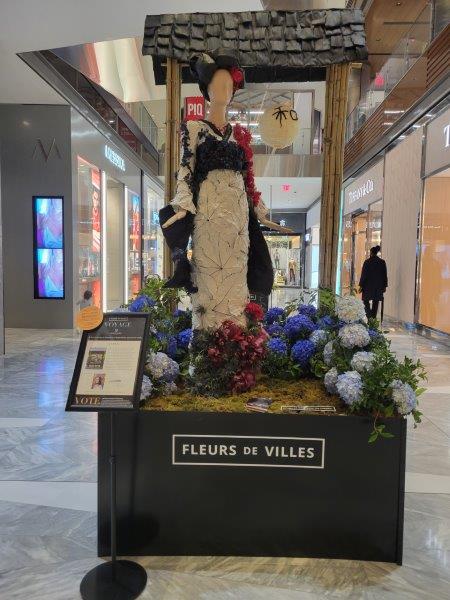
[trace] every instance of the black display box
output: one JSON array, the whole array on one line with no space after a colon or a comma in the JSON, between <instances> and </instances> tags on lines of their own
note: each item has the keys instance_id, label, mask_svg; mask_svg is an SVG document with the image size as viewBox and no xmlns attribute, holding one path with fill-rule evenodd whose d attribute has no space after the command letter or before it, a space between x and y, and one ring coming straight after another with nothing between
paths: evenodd
<instances>
[{"instance_id":1,"label":"black display box","mask_svg":"<svg viewBox=\"0 0 450 600\"><path fill-rule=\"evenodd\" d=\"M310 557L368 560L402 563L406 429L405 419L389 419L382 421L395 437L368 444L368 438L373 425L372 419L355 416L331 416L141 411L132 414L118 413L116 417L118 551L121 555L211 555ZM98 555L109 556L109 461L110 429L107 415L99 414ZM225 454L204 455L205 448L212 452L221 446Z\"/></svg>"}]
</instances>

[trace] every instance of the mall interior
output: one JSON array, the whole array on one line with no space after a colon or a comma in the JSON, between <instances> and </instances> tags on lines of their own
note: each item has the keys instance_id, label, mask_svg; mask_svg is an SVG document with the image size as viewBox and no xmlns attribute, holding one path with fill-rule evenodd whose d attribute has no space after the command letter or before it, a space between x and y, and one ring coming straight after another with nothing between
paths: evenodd
<instances>
[{"instance_id":1,"label":"mall interior","mask_svg":"<svg viewBox=\"0 0 450 600\"><path fill-rule=\"evenodd\" d=\"M2 1L0 17L0 599L53 600L136 598L181 600L408 599L444 600L450 593L450 0L230 0L226 3L170 0L162 4L141 1ZM87 360L106 360L80 315L95 308L95 315L128 315L128 306L174 274L159 211L174 200L178 168L186 167L186 138L179 135L202 122L220 148L227 144L226 129L214 125L213 111L183 57L213 48L238 49L246 85L239 83L226 107L227 136L245 126L251 133L252 173L267 213L257 232L270 255L275 280L269 296L250 291L250 300L263 306L266 326L277 307L311 304L307 315L320 314L324 290L337 301L350 297L366 300L362 276L373 247L388 269L373 336L383 337L401 374L420 361L427 375L424 382L380 368L380 377L395 379L418 396L421 416L372 411L343 416L225 414L228 408L209 409L204 420L185 406L145 414L119 415L111 407L68 410L87 344L93 343ZM289 463L224 462L177 462L177 435L189 438L225 439L322 440L322 466L276 469ZM117 537L118 555L142 566L147 583L137 593L95 585L79 590L82 579L113 557L113 530ZM369 443L346 424L341 435L334 424L345 421L368 431L386 416L399 425L397 437ZM337 312L340 321L324 341L344 344L340 360L350 360L339 328L346 319ZM290 405L300 402L279 378L274 394ZM281 324L288 338L274 337L266 343L273 352L289 342L289 315ZM108 442L117 441L117 480L109 474ZM181 292L171 310L190 312L191 295ZM110 516L109 486L114 479L118 492L117 514ZM104 375L96 375L88 394L105 385ZM181 369L194 369L187 344ZM199 222L205 181L201 183L195 223ZM328 409L330 395L323 394L315 409ZM195 249L190 242L186 255L195 266ZM345 370L336 363L337 391ZM287 130L287 141L277 143L280 128ZM142 376L141 357L134 368ZM160 334L150 326L150 338Z\"/></svg>"}]
</instances>

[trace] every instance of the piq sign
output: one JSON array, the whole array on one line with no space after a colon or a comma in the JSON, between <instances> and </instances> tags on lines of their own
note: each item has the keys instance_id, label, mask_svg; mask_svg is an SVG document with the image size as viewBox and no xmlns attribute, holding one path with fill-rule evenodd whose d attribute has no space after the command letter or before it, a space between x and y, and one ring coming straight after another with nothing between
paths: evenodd
<instances>
[{"instance_id":1,"label":"piq sign","mask_svg":"<svg viewBox=\"0 0 450 600\"><path fill-rule=\"evenodd\" d=\"M202 95L195 97L185 97L184 116L184 120L197 120L204 119L205 115L205 100Z\"/></svg>"},{"instance_id":2,"label":"piq sign","mask_svg":"<svg viewBox=\"0 0 450 600\"><path fill-rule=\"evenodd\" d=\"M172 434L172 465L195 466L261 467L324 469L325 453L325 438L317 438L285 437L263 436L246 436L187 434Z\"/></svg>"}]
</instances>

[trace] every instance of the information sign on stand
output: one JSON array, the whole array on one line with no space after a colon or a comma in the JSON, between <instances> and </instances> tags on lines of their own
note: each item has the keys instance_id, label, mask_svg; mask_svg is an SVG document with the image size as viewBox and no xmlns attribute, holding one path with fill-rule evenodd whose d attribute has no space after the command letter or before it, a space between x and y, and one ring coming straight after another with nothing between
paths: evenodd
<instances>
[{"instance_id":1,"label":"information sign on stand","mask_svg":"<svg viewBox=\"0 0 450 600\"><path fill-rule=\"evenodd\" d=\"M146 353L149 322L147 313L106 313L99 327L91 331L83 332L67 403L66 410L93 411L132 409L138 409Z\"/></svg>"},{"instance_id":2,"label":"information sign on stand","mask_svg":"<svg viewBox=\"0 0 450 600\"><path fill-rule=\"evenodd\" d=\"M110 413L110 515L111 561L100 564L86 574L80 585L80 592L83 600L105 600L111 598L118 600L133 600L139 596L145 588L147 581L147 575L145 569L137 563L125 560L117 560L116 511L116 479L115 416L118 411L137 410L139 405L148 338L149 324L148 313L106 313L97 328L83 332L66 406L66 411L106 411ZM86 326L90 328L92 320L86 319ZM78 323L82 323L84 319L78 319Z\"/></svg>"}]
</instances>

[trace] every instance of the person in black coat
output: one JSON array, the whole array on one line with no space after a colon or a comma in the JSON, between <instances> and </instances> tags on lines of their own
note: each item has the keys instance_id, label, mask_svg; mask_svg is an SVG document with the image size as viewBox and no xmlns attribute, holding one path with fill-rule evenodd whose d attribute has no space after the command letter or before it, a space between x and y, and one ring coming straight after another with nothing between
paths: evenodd
<instances>
[{"instance_id":1,"label":"person in black coat","mask_svg":"<svg viewBox=\"0 0 450 600\"><path fill-rule=\"evenodd\" d=\"M378 310L379 302L384 300L382 299L388 285L387 271L386 262L377 255L381 250L380 246L376 246L370 249L370 257L366 259L363 265L359 285L362 292L362 297L365 307L366 314L368 318L376 318Z\"/></svg>"}]
</instances>

